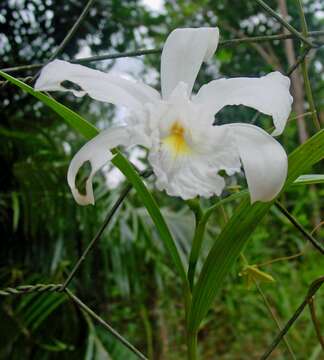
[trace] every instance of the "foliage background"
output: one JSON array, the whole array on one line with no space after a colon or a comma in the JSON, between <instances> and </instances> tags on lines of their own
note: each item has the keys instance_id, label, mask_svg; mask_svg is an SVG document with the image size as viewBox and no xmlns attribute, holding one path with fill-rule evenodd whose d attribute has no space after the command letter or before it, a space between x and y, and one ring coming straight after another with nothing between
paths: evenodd
<instances>
[{"instance_id":1,"label":"foliage background","mask_svg":"<svg viewBox=\"0 0 324 360\"><path fill-rule=\"evenodd\" d=\"M107 177L117 178L116 171L107 169L96 181L97 202L95 207L80 208L73 202L65 179L68 162L84 141L62 123L56 115L28 96L9 86L0 88L1 113L0 130L0 232L1 236L0 275L1 287L40 282L61 282L73 265L102 222L106 213L123 186L122 181L114 190L106 190ZM183 312L180 286L153 226L135 194L131 193L117 216L81 269L73 283L74 289L86 303L153 359L183 359L185 351ZM220 26L222 39L282 33L282 28L253 1L165 1L163 8L156 11L140 1L97 0L76 35L60 57L66 59L83 56L161 46L169 32L176 27L191 26ZM60 294L41 294L0 300L0 359L132 359L132 355ZM203 359L257 359L278 332L256 288L248 290L239 274L243 264L238 262L206 320L200 335L200 352ZM302 256L289 261L281 261L262 268L276 279L275 283L261 285L279 319L284 323L300 303L310 282L323 273L324 259L314 251L276 209L272 208L271 212L257 229L245 250L245 255L252 264L302 252ZM39 0L7 0L0 3L0 68L42 62L51 56L81 12L85 4L81 1ZM213 78L224 76L257 76L276 69L284 71L288 68L290 55L285 42L274 41L255 45L247 44L221 48L212 62L204 67L199 76L197 86ZM293 187L282 200L294 216L310 231L321 222L323 207L323 186ZM154 192L184 256L188 255L194 220L192 215L180 200ZM323 358L309 315L306 311L287 337L298 360ZM159 89L159 55L151 55L133 60L104 61L90 64L105 71L111 68L125 70ZM101 128L122 117L123 113L107 105L96 103L88 98L76 99L69 95L55 94L57 98ZM311 82L318 112L323 124L324 110L323 46L309 56ZM288 152L315 132L309 116L303 116L290 122L281 140ZM310 30L322 30L324 21L324 4L317 0L303 1ZM205 244L205 253L236 206L231 204L216 212L209 226ZM217 122L252 121L255 112L242 107L228 107L217 115ZM295 102L292 117L308 112L308 106L303 93L301 75L297 72L293 87ZM294 0L266 2L278 12L286 3L292 25L301 29ZM272 359L288 359L289 355L283 343L273 355ZM323 290L317 296L318 317L323 324ZM268 128L272 125L267 117L259 116L257 124ZM138 151L136 160L145 165L145 155ZM321 173L324 165L320 164L310 172ZM293 47L296 57L300 50L297 40ZM324 232L319 228L314 234L320 239ZM237 179L243 187L243 179Z\"/></svg>"}]
</instances>

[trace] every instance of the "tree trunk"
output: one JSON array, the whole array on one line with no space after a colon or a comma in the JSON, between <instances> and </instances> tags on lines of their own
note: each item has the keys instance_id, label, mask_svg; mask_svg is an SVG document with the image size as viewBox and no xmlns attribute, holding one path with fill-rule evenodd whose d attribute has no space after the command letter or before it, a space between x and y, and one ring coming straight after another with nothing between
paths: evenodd
<instances>
[{"instance_id":1,"label":"tree trunk","mask_svg":"<svg viewBox=\"0 0 324 360\"><path fill-rule=\"evenodd\" d=\"M290 76L292 87L292 93L294 98L293 109L297 116L305 113L304 100L304 91L302 78L300 73L297 68ZM289 66L295 65L296 61L296 57L292 38L284 41L285 52ZM300 143L306 142L308 135L304 115L297 118L297 122L299 138ZM279 8L282 16L287 20L288 14L286 0L278 0ZM284 26L283 29L284 34L289 34L289 32Z\"/></svg>"}]
</instances>

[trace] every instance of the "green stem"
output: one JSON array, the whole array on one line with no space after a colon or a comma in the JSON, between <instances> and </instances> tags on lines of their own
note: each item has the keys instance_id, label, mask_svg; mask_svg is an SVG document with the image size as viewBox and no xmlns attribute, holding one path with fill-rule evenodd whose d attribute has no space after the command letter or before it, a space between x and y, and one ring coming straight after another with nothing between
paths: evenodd
<instances>
[{"instance_id":1,"label":"green stem","mask_svg":"<svg viewBox=\"0 0 324 360\"><path fill-rule=\"evenodd\" d=\"M188 351L187 356L188 354L188 360L196 360L198 359L197 354L197 332L191 333L190 331L187 335L187 343Z\"/></svg>"},{"instance_id":2,"label":"green stem","mask_svg":"<svg viewBox=\"0 0 324 360\"><path fill-rule=\"evenodd\" d=\"M154 358L154 352L153 341L152 328L149 317L148 312L143 304L140 307L140 312L143 322L146 336L147 350L147 356L149 360L153 360Z\"/></svg>"},{"instance_id":3,"label":"green stem","mask_svg":"<svg viewBox=\"0 0 324 360\"><path fill-rule=\"evenodd\" d=\"M174 239L164 218L161 213L160 209L153 196L137 173L133 165L123 156L119 152L115 151L116 155L111 161L126 177L133 186L155 225L166 250L170 256L177 271L182 281L183 288L185 293L190 293L189 285L186 272Z\"/></svg>"},{"instance_id":4,"label":"green stem","mask_svg":"<svg viewBox=\"0 0 324 360\"><path fill-rule=\"evenodd\" d=\"M187 200L186 203L190 209L191 209L195 216L196 221L196 225L199 222L203 215L203 211L200 205L200 202L198 197L196 198Z\"/></svg>"},{"instance_id":5,"label":"green stem","mask_svg":"<svg viewBox=\"0 0 324 360\"><path fill-rule=\"evenodd\" d=\"M196 270L197 263L202 245L203 239L205 232L206 226L209 219L212 214L218 207L222 206L227 203L244 196L248 194L248 190L244 190L233 194L224 199L220 200L216 203L207 209L206 212L202 212L199 206L199 212L195 203L193 204L187 202L188 206L194 211L196 218L196 226L189 259L188 276L189 285L191 290L193 289L195 272Z\"/></svg>"},{"instance_id":6,"label":"green stem","mask_svg":"<svg viewBox=\"0 0 324 360\"><path fill-rule=\"evenodd\" d=\"M188 275L188 279L191 290L193 289L194 281L194 277L197 263L201 248L206 227L207 221L207 219L200 221L196 223L196 226L193 241L189 259Z\"/></svg>"},{"instance_id":7,"label":"green stem","mask_svg":"<svg viewBox=\"0 0 324 360\"><path fill-rule=\"evenodd\" d=\"M254 282L261 297L269 313L269 314L275 323L280 332L281 330L282 332L282 327L280 322L277 316L268 300L263 291L257 280L254 279ZM286 336L283 336L283 340L290 356L293 360L296 360L296 357L290 344Z\"/></svg>"},{"instance_id":8,"label":"green stem","mask_svg":"<svg viewBox=\"0 0 324 360\"><path fill-rule=\"evenodd\" d=\"M309 35L308 34L308 28L307 23L304 12L302 2L301 0L297 0L297 3L299 15L301 21L302 33L305 36Z\"/></svg>"},{"instance_id":9,"label":"green stem","mask_svg":"<svg viewBox=\"0 0 324 360\"><path fill-rule=\"evenodd\" d=\"M265 360L269 358L269 357L280 342L287 333L291 327L299 317L309 302L310 300L320 288L324 282L324 276L322 276L313 281L308 290L308 292L305 298L298 308L297 308L295 312L288 321L284 327L276 337L273 341L269 347L260 358L260 360Z\"/></svg>"},{"instance_id":10,"label":"green stem","mask_svg":"<svg viewBox=\"0 0 324 360\"><path fill-rule=\"evenodd\" d=\"M308 68L307 64L306 59L304 59L301 65L302 72L304 80L305 88L305 90L310 109L312 114L312 118L314 125L317 130L317 131L321 130L321 126L318 117L312 92L310 81L308 73Z\"/></svg>"},{"instance_id":11,"label":"green stem","mask_svg":"<svg viewBox=\"0 0 324 360\"><path fill-rule=\"evenodd\" d=\"M314 125L317 131L321 130L321 126L318 117L312 92L311 85L308 73L308 68L306 56L301 63L301 68L304 81L306 95L309 105L309 107L312 113L312 117ZM304 12L302 2L301 0L297 0L297 4L299 13L299 16L301 21L302 33L304 37L308 37L308 28L307 23ZM306 49L307 51L307 48L303 42L302 44L302 49Z\"/></svg>"}]
</instances>

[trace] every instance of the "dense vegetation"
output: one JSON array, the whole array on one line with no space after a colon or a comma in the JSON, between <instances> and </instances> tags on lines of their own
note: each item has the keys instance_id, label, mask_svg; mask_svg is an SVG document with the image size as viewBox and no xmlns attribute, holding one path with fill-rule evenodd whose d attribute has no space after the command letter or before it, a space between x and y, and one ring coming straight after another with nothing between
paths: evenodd
<instances>
[{"instance_id":1,"label":"dense vegetation","mask_svg":"<svg viewBox=\"0 0 324 360\"><path fill-rule=\"evenodd\" d=\"M120 181L114 189L106 189L109 177L120 178L111 167L96 178L97 203L94 207L78 207L74 201L66 182L67 167L72 156L85 141L43 104L11 85L0 83L1 114L0 129L0 232L1 236L0 271L1 288L38 283L62 283L104 220L106 214L125 186L125 181ZM88 256L70 286L85 303L152 359L184 359L186 349L184 315L180 282L153 223L136 193L133 189L95 248ZM246 284L249 277L242 260L238 260L202 325L199 349L202 359L258 359L279 330L269 310L283 325L303 300L311 281L323 274L324 259L274 205L265 218L257 227L244 250L244 254L250 264L264 264L259 268L268 275L260 276L258 283ZM253 1L165 1L164 11L157 13L147 8L139 1L97 0L75 35L59 57L69 59L86 54L114 53L161 46L169 32L176 27L193 26L219 26L222 39L278 34L282 32L282 27ZM2 298L0 304L0 359L133 359L137 358L61 293L44 293ZM0 68L45 62L61 42L85 6L81 1L37 0L8 1L0 3ZM299 40L233 44L220 47L211 64L203 68L198 79L199 84L220 76L248 76L261 75L276 69L286 72L301 52ZM323 185L291 186L279 199L300 223L320 241L324 231L319 225L323 219ZM152 178L147 181L175 238L182 257L188 257L194 226L194 215L184 202L156 190ZM295 102L291 118L280 140L289 154L316 132L305 94L301 72L297 70L291 78ZM323 354L308 312L306 310L290 331L286 339L296 359L321 360ZM113 107L84 98L77 99L69 95L55 94L55 98L74 110L101 129L110 125L116 114ZM153 54L127 62L123 60L94 62L90 66L106 70L114 66L129 70L155 87L159 86L158 71L160 54ZM324 45L309 53L308 65L312 89L320 122L324 123L324 90L323 63ZM220 232L241 200L235 200L215 210L208 225L199 267ZM265 128L271 128L270 118L262 115L257 117L251 109L228 106L218 114L216 120L222 123L254 120ZM309 29L313 31L321 30L324 22L324 4L316 0L303 1ZM290 23L297 29L302 29L295 0L266 2L281 14L287 4ZM294 358L283 341L271 356L274 360ZM317 317L324 328L323 289L316 297ZM234 188L246 188L244 179L233 178L224 197ZM144 152L129 154L144 166L146 162ZM317 163L307 173L320 174L323 170L323 163ZM36 74L35 70L13 73L22 77ZM218 199L202 200L203 207L210 205ZM323 45L324 35L315 39Z\"/></svg>"}]
</instances>

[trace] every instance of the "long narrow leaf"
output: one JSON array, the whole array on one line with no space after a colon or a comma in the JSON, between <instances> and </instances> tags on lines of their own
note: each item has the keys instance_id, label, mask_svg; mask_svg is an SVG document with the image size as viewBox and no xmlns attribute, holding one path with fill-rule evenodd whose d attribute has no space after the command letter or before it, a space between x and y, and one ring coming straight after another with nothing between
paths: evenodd
<instances>
[{"instance_id":1,"label":"long narrow leaf","mask_svg":"<svg viewBox=\"0 0 324 360\"><path fill-rule=\"evenodd\" d=\"M293 186L308 185L313 184L317 184L324 183L324 175L318 174L310 174L308 175L304 175L300 176L294 181Z\"/></svg>"},{"instance_id":2,"label":"long narrow leaf","mask_svg":"<svg viewBox=\"0 0 324 360\"><path fill-rule=\"evenodd\" d=\"M264 203L257 202L251 206L248 199L244 199L238 207L228 223L227 223L208 255L201 272L193 293L192 303L188 320L189 331L194 332L198 330L201 322L211 306L218 292L225 277L235 262L250 236L271 207L274 202ZM312 165L324 158L324 130L319 132L298 148L289 156L289 168L288 177L284 189L294 182L301 174L306 172Z\"/></svg>"},{"instance_id":3,"label":"long narrow leaf","mask_svg":"<svg viewBox=\"0 0 324 360\"><path fill-rule=\"evenodd\" d=\"M35 91L33 88L21 81L1 71L0 70L0 75L10 82L18 87L36 98L48 106L64 119L71 127L86 138L90 139L98 134L98 130L93 125L76 113L52 98L39 91Z\"/></svg>"},{"instance_id":4,"label":"long narrow leaf","mask_svg":"<svg viewBox=\"0 0 324 360\"><path fill-rule=\"evenodd\" d=\"M174 241L159 208L151 194L147 189L144 183L133 167L122 154L118 153L113 160L113 162L125 175L132 184L138 193L152 219L155 224L163 242L173 261L176 268L185 284L187 283L187 280L184 268L178 251ZM65 120L70 126L88 139L93 137L98 134L98 130L91 124L84 119L79 115L53 99L38 91L35 91L33 88L17 79L1 71L0 70L0 75L23 90L41 101L51 108Z\"/></svg>"},{"instance_id":5,"label":"long narrow leaf","mask_svg":"<svg viewBox=\"0 0 324 360\"><path fill-rule=\"evenodd\" d=\"M128 161L128 160L119 153L112 160L114 165L118 167L132 184L147 210L151 217L156 227L163 242L165 247L170 255L176 268L184 283L187 285L187 279L183 264L173 238L156 202L151 194L134 168Z\"/></svg>"}]
</instances>

